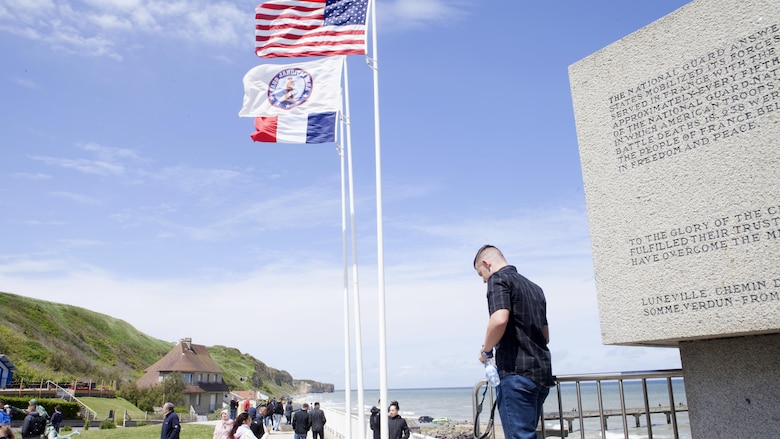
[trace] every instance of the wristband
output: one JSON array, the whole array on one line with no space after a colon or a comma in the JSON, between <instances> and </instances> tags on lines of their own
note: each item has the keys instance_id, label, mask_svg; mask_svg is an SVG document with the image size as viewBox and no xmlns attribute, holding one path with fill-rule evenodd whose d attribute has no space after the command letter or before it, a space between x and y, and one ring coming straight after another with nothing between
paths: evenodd
<instances>
[{"instance_id":1,"label":"wristband","mask_svg":"<svg viewBox=\"0 0 780 439\"><path fill-rule=\"evenodd\" d=\"M487 356L485 357L491 358L493 357L493 353L492 351L488 352L483 351L481 352L482 356Z\"/></svg>"}]
</instances>

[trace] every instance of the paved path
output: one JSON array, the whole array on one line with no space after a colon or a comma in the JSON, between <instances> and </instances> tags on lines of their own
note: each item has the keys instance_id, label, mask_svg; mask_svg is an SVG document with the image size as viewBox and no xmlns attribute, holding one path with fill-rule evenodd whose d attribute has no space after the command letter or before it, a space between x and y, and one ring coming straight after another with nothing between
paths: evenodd
<instances>
[{"instance_id":1,"label":"paved path","mask_svg":"<svg viewBox=\"0 0 780 439\"><path fill-rule=\"evenodd\" d=\"M292 430L288 431L272 431L271 433L264 435L261 439L294 439L294 434ZM214 426L219 421L196 421L191 423L193 424L210 425ZM309 432L309 437L311 434Z\"/></svg>"},{"instance_id":2,"label":"paved path","mask_svg":"<svg viewBox=\"0 0 780 439\"><path fill-rule=\"evenodd\" d=\"M267 434L260 439L293 439L295 434L291 431L288 432L284 431L275 431L268 434ZM309 438L311 434L312 433L309 433Z\"/></svg>"}]
</instances>

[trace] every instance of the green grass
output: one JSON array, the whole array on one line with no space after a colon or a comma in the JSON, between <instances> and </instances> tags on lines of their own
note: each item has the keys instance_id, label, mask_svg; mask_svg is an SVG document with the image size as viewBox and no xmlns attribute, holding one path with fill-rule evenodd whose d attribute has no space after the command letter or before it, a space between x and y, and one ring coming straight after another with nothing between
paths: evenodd
<instances>
[{"instance_id":1,"label":"green grass","mask_svg":"<svg viewBox=\"0 0 780 439\"><path fill-rule=\"evenodd\" d=\"M147 368L164 356L173 347L172 343L156 339L139 331L127 322L82 308L36 299L0 291L0 353L8 355L18 369L14 376L27 382L49 379L59 382L88 381L107 386L116 381L119 385L137 381ZM238 349L224 346L208 347L210 355L223 371L224 382L233 390L257 389L274 396L294 394L293 378L288 372L272 368L249 354L242 354Z\"/></svg>"},{"instance_id":2,"label":"green grass","mask_svg":"<svg viewBox=\"0 0 780 439\"><path fill-rule=\"evenodd\" d=\"M128 401L122 398L108 398L88 397L78 398L81 401L90 408L97 412L97 419L102 420L107 419L110 410L113 410L115 419L121 419L126 409L131 419L138 420L144 420L144 412L139 409Z\"/></svg>"},{"instance_id":3,"label":"green grass","mask_svg":"<svg viewBox=\"0 0 780 439\"><path fill-rule=\"evenodd\" d=\"M96 427L90 428L90 430L82 431L80 435L73 436L73 439L159 439L161 432L161 425L146 425L148 426L121 428L100 430ZM182 424L180 439L209 439L213 437L214 427L210 425Z\"/></svg>"}]
</instances>

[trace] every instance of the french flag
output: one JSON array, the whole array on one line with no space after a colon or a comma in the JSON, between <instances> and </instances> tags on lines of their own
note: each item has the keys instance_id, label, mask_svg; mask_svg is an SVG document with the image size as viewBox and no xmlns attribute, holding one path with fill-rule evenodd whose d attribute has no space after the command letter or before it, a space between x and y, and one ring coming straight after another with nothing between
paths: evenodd
<instances>
[{"instance_id":1,"label":"french flag","mask_svg":"<svg viewBox=\"0 0 780 439\"><path fill-rule=\"evenodd\" d=\"M287 143L297 144L304 143L320 143L335 142L336 112L326 112L297 116L284 115L280 116L256 117L255 124L256 132L250 136L256 142Z\"/></svg>"},{"instance_id":2,"label":"french flag","mask_svg":"<svg viewBox=\"0 0 780 439\"><path fill-rule=\"evenodd\" d=\"M340 55L313 61L279 64L264 64L251 68L244 77L244 98L239 117L254 117L256 132L250 136L256 142L286 143L290 144L335 142L337 116L341 110L342 89L341 85L342 69L346 56Z\"/></svg>"}]
</instances>

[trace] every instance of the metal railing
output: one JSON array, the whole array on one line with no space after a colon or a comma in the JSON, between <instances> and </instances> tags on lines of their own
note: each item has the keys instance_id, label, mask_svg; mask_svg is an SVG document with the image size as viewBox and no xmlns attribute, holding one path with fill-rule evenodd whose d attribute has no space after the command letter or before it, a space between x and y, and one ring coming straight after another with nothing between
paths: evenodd
<instances>
[{"instance_id":1,"label":"metal railing","mask_svg":"<svg viewBox=\"0 0 780 439\"><path fill-rule=\"evenodd\" d=\"M581 439L585 439L585 428L584 419L589 418L599 418L600 431L602 439L606 439L607 418L618 415L622 421L624 439L629 439L628 424L628 416L634 416L636 427L640 427L640 418L645 417L648 439L653 439L652 414L664 414L672 428L675 439L680 439L677 417L678 412L687 412L687 407L681 403L678 407L675 403L672 381L673 378L682 378L682 369L669 370L647 371L556 376L557 412L545 412L542 416L540 432L542 437L553 436L566 437L573 432L573 420L578 420ZM647 381L665 378L669 405L651 408L649 404ZM626 407L624 381L641 381L643 407ZM620 409L605 409L602 388L603 382L618 382ZM597 411L583 411L581 384L595 382L598 407ZM563 412L562 383L575 383L577 407L573 412ZM482 386L486 386L487 382L483 380L475 384L473 398L473 416L477 415L478 394ZM544 420L553 420L559 423L560 428L555 431L546 431ZM483 417L490 409L494 396L491 389L489 401L483 408Z\"/></svg>"},{"instance_id":2,"label":"metal railing","mask_svg":"<svg viewBox=\"0 0 780 439\"><path fill-rule=\"evenodd\" d=\"M69 390L62 387L59 384L49 380L47 382L47 386L53 386L56 390L56 397L70 402L74 401L78 403L84 413L84 419L97 419L97 412L89 407L82 401L70 392Z\"/></svg>"}]
</instances>

